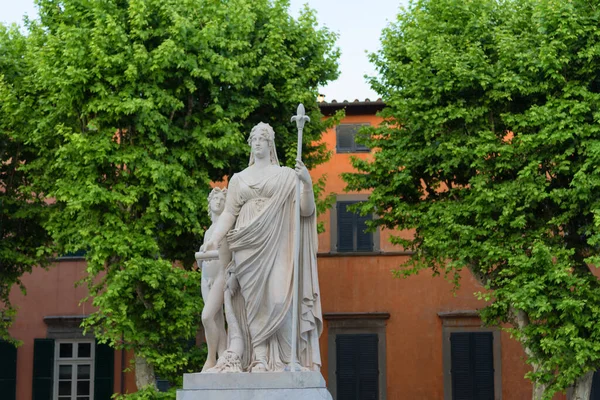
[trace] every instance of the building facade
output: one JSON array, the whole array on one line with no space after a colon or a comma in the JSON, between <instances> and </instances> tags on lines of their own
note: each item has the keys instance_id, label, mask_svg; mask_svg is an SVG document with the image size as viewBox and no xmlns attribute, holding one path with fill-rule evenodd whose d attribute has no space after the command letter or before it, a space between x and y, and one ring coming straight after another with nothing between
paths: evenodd
<instances>
[{"instance_id":1,"label":"building facade","mask_svg":"<svg viewBox=\"0 0 600 400\"><path fill-rule=\"evenodd\" d=\"M325 116L344 108L346 115L339 126L326 132L322 139L333 153L330 161L310 171L314 180L327 175L326 192L337 194L334 206L320 218L326 229L319 237L318 263L324 318L324 331L320 341L323 362L322 371L334 399L341 400L417 399L422 400L478 399L515 400L531 398L531 383L523 377L528 370L521 345L500 329L482 326L477 310L484 305L472 295L482 289L468 273L463 274L461 288L453 295L451 283L425 272L406 279L393 278L392 271L410 258L410 253L389 244L389 231L364 232L367 218L349 212L348 206L367 198L368 193L345 192L340 173L351 172L350 157L370 157L369 150L354 140L361 125L377 125L382 120L375 114L385 106L381 101L319 103ZM80 302L86 295L85 287L73 285L85 274L85 260L76 257L60 259L50 270L36 269L22 279L29 292L25 297L16 289L11 297L20 310L11 330L12 335L24 343L18 349L0 342L0 398L8 400L108 400L111 394L136 391L134 374L123 372L131 356L99 344L79 328L80 321L92 310L89 302ZM592 399L600 399L600 382L597 382Z\"/></svg>"},{"instance_id":2,"label":"building facade","mask_svg":"<svg viewBox=\"0 0 600 400\"><path fill-rule=\"evenodd\" d=\"M320 237L319 268L323 307L326 326L321 342L326 362L322 371L335 398L404 399L525 399L531 397L531 384L523 378L527 371L521 346L498 329L482 327L476 309L483 307L472 294L481 289L469 274L464 274L460 290L454 295L450 283L425 271L418 275L406 279L393 278L392 271L408 260L411 254L389 244L390 231L379 231L362 240L354 239L355 244L371 241L371 245L364 248L343 244L349 231L355 232L365 228L360 218L346 219L345 207L348 203L367 199L368 193L346 193L340 173L351 172L350 157L370 157L368 149L351 143L350 133L363 125L378 125L381 120L375 113L384 107L382 102L321 103L323 114L328 115L343 107L346 116L339 126L327 132L323 139L333 153L331 161L313 170L314 177L327 174L327 192L337 193L336 205L322 218L327 232ZM353 376L354 388L349 388L340 377L345 375L344 364L353 357L357 359L357 376ZM371 349L354 356L349 348L368 348L367 342L376 340ZM370 374L368 368L378 371L378 379L371 382L362 377ZM364 381L372 397L360 397ZM358 397L337 396L348 392L360 393ZM370 368L363 367L363 359L368 360Z\"/></svg>"}]
</instances>

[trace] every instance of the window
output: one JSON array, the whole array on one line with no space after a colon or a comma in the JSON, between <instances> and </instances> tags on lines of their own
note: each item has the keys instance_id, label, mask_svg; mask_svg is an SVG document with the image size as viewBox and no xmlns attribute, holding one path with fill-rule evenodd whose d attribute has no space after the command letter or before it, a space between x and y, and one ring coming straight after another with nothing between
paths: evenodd
<instances>
[{"instance_id":1,"label":"window","mask_svg":"<svg viewBox=\"0 0 600 400\"><path fill-rule=\"evenodd\" d=\"M442 318L443 330L443 350L444 388L444 400L502 400L501 375L501 358L500 333L498 329L482 327L477 311L462 310L451 312L442 312L437 314Z\"/></svg>"},{"instance_id":2,"label":"window","mask_svg":"<svg viewBox=\"0 0 600 400\"><path fill-rule=\"evenodd\" d=\"M325 313L324 317L328 322L328 388L334 400L384 400L386 396L386 341L385 328L389 313L381 312L379 313Z\"/></svg>"},{"instance_id":3,"label":"window","mask_svg":"<svg viewBox=\"0 0 600 400\"><path fill-rule=\"evenodd\" d=\"M337 368L336 372L337 380L337 400L376 400L378 397L378 380L379 376L378 361L378 338L377 334L338 334L336 337Z\"/></svg>"},{"instance_id":4,"label":"window","mask_svg":"<svg viewBox=\"0 0 600 400\"><path fill-rule=\"evenodd\" d=\"M338 153L347 152L368 152L371 150L363 144L356 143L356 138L358 134L359 129L364 126L368 126L370 124L341 124L336 127L336 149Z\"/></svg>"},{"instance_id":5,"label":"window","mask_svg":"<svg viewBox=\"0 0 600 400\"><path fill-rule=\"evenodd\" d=\"M54 398L58 400L89 400L93 398L93 387L94 371L93 367L94 351L94 343L91 341L58 341L55 346L55 373L54 382L56 383L54 393Z\"/></svg>"},{"instance_id":6,"label":"window","mask_svg":"<svg viewBox=\"0 0 600 400\"><path fill-rule=\"evenodd\" d=\"M358 201L339 201L336 203L337 225L337 239L336 248L337 252L372 252L374 248L373 232L366 232L367 226L367 221L372 220L372 215L363 216L353 212L348 208L352 205L358 203Z\"/></svg>"},{"instance_id":7,"label":"window","mask_svg":"<svg viewBox=\"0 0 600 400\"><path fill-rule=\"evenodd\" d=\"M157 388L159 392L167 392L171 387L170 383L169 381L158 376L156 376L155 379L155 383Z\"/></svg>"},{"instance_id":8,"label":"window","mask_svg":"<svg viewBox=\"0 0 600 400\"><path fill-rule=\"evenodd\" d=\"M10 400L16 400L16 375L17 353L17 348L12 344L8 342L0 340L0 393L3 399Z\"/></svg>"},{"instance_id":9,"label":"window","mask_svg":"<svg viewBox=\"0 0 600 400\"><path fill-rule=\"evenodd\" d=\"M492 332L456 332L450 334L451 350L451 364L452 398L458 400L458 399L469 400L494 400L494 376L493 353L493 336Z\"/></svg>"},{"instance_id":10,"label":"window","mask_svg":"<svg viewBox=\"0 0 600 400\"><path fill-rule=\"evenodd\" d=\"M80 259L84 259L88 251L84 250L79 250L77 251L64 254L58 257L59 260L68 260L73 259L75 260Z\"/></svg>"},{"instance_id":11,"label":"window","mask_svg":"<svg viewBox=\"0 0 600 400\"><path fill-rule=\"evenodd\" d=\"M600 400L600 370L599 370L594 373L592 384L592 388L591 391L590 400Z\"/></svg>"},{"instance_id":12,"label":"window","mask_svg":"<svg viewBox=\"0 0 600 400\"><path fill-rule=\"evenodd\" d=\"M355 204L368 199L368 194L342 194L337 196L337 201L330 212L331 253L344 253L346 254L379 252L379 230L377 229L373 232L366 232L367 221L374 219L372 215L362 216L349 210L349 207Z\"/></svg>"},{"instance_id":13,"label":"window","mask_svg":"<svg viewBox=\"0 0 600 400\"><path fill-rule=\"evenodd\" d=\"M47 339L34 339L34 359L32 388L33 400L109 400L113 393L114 363L114 350L107 345L95 343L92 339Z\"/></svg>"}]
</instances>

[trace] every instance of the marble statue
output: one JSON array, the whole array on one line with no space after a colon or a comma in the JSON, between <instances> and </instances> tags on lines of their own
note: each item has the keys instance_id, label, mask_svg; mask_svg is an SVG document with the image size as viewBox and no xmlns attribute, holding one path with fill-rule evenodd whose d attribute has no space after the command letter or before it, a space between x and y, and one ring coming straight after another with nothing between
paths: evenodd
<instances>
[{"instance_id":1,"label":"marble statue","mask_svg":"<svg viewBox=\"0 0 600 400\"><path fill-rule=\"evenodd\" d=\"M215 366L217 359L217 355L222 355L227 347L227 339L223 309L224 301L225 277L225 269L231 258L231 253L228 248L226 241L222 240L218 249L219 259L213 260L201 261L202 278L201 285L202 296L204 300L204 308L202 314L202 322L204 327L208 351L207 359L202 372ZM210 240L213 236L214 229L220 216L224 212L227 189L214 188L210 193L208 199L208 209L212 224L206 232L204 238L205 242Z\"/></svg>"},{"instance_id":2,"label":"marble statue","mask_svg":"<svg viewBox=\"0 0 600 400\"><path fill-rule=\"evenodd\" d=\"M223 212L213 222L201 251L206 253L219 251L219 264L225 280L223 297L217 295L212 305L220 308L219 302L223 299L228 328L228 347L222 354L219 329L207 333L210 337L209 349L220 354L216 366L202 370L208 372L272 372L288 370L318 371L321 363L318 339L322 331L322 316L317 271L317 247L316 212L311 178L307 169L299 158L294 169L280 166L276 151L272 126L260 122L252 129L248 140L251 150L249 166L239 173L233 175L229 183ZM294 240L299 242L298 295L297 308L293 307ZM299 226L296 226L295 211L298 179L301 185ZM293 312L297 316L296 349L292 349ZM216 320L218 313L212 307L206 318L209 324ZM215 279L212 290L220 290ZM205 367L210 367L214 359L209 359ZM298 365L289 365L296 358Z\"/></svg>"}]
</instances>

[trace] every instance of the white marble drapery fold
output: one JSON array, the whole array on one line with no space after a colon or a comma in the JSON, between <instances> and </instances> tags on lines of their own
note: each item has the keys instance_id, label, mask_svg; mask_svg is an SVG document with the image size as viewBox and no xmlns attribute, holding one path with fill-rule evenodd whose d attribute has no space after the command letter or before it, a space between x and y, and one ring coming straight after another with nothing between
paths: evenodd
<instances>
[{"instance_id":1,"label":"white marble drapery fold","mask_svg":"<svg viewBox=\"0 0 600 400\"><path fill-rule=\"evenodd\" d=\"M280 167L273 173L257 182L247 182L238 174L234 175L229 185L226 210L237 217L235 228L228 233L227 238L233 258L228 270L234 273L239 283L240 289L232 300L235 315L241 328L245 346L241 364L245 370L257 359L253 349L265 343L267 347L267 370L282 371L291 360L291 338L293 259L295 225L294 216L295 190L297 177L295 171L286 167ZM315 213L309 216L301 217L300 236L299 304L298 345L298 362L310 370L319 370L321 363L318 339L322 330L322 318L316 257L318 244Z\"/></svg>"}]
</instances>

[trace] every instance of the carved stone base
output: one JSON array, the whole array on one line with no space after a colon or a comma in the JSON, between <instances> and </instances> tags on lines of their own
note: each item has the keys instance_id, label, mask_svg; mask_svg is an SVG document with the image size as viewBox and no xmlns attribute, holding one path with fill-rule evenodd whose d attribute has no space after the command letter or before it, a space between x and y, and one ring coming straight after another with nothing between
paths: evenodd
<instances>
[{"instance_id":1,"label":"carved stone base","mask_svg":"<svg viewBox=\"0 0 600 400\"><path fill-rule=\"evenodd\" d=\"M324 380L320 372L268 372L264 373L202 373L184 374L183 390L177 390L177 400L309 400L332 400L330 393L326 388Z\"/></svg>"}]
</instances>

